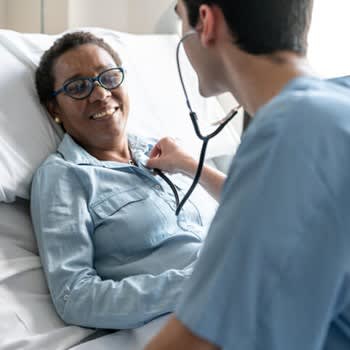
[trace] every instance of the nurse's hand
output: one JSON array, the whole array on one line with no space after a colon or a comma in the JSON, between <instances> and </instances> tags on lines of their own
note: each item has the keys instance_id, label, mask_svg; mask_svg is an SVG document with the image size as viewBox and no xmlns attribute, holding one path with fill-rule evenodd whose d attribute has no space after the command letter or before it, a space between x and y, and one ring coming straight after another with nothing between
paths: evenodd
<instances>
[{"instance_id":1,"label":"nurse's hand","mask_svg":"<svg viewBox=\"0 0 350 350\"><path fill-rule=\"evenodd\" d=\"M196 160L195 160L179 146L173 138L169 137L163 138L155 145L150 154L150 158L147 163L147 167L159 169L171 173L175 173L180 172L185 174L189 176L194 176L198 164Z\"/></svg>"},{"instance_id":2,"label":"nurse's hand","mask_svg":"<svg viewBox=\"0 0 350 350\"><path fill-rule=\"evenodd\" d=\"M175 140L169 137L167 137L160 140L151 151L149 160L146 167L159 169L171 173L180 172L191 177L194 177L199 163L187 153L177 144ZM218 200L220 196L222 187L226 177L224 174L217 170L206 165L204 165L199 182L214 199Z\"/></svg>"}]
</instances>

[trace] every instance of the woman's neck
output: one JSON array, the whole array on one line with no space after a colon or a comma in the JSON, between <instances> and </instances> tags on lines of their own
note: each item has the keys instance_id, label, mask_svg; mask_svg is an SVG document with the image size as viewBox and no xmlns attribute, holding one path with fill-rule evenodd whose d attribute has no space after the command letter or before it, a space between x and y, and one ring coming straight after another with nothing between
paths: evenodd
<instances>
[{"instance_id":1,"label":"woman's neck","mask_svg":"<svg viewBox=\"0 0 350 350\"><path fill-rule=\"evenodd\" d=\"M93 156L99 160L104 161L114 161L124 163L129 163L133 160L131 151L129 147L127 135L125 138L119 139L114 142L96 146L92 147L85 147L86 150Z\"/></svg>"}]
</instances>

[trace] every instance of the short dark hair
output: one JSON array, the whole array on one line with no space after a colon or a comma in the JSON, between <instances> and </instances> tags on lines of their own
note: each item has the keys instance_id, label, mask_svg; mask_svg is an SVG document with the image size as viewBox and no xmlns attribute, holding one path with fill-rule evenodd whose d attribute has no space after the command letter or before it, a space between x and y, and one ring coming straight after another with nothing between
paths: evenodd
<instances>
[{"instance_id":1,"label":"short dark hair","mask_svg":"<svg viewBox=\"0 0 350 350\"><path fill-rule=\"evenodd\" d=\"M102 39L89 32L78 31L76 32L68 33L57 39L54 43L42 56L35 75L35 83L40 102L45 106L52 98L52 93L54 89L55 79L53 72L54 65L57 59L66 52L70 50L86 44L92 44L100 47L108 52L119 67L121 64L121 60L119 56L111 46Z\"/></svg>"},{"instance_id":2,"label":"short dark hair","mask_svg":"<svg viewBox=\"0 0 350 350\"><path fill-rule=\"evenodd\" d=\"M313 0L269 0L265 1L259 0L183 0L189 15L189 23L193 28L197 24L200 5L205 4L210 6L217 5L222 11L228 26L235 39L235 44L239 46L242 50L254 55L267 54L271 54L278 51L291 51L303 55L307 52L307 36L312 16Z\"/></svg>"}]
</instances>

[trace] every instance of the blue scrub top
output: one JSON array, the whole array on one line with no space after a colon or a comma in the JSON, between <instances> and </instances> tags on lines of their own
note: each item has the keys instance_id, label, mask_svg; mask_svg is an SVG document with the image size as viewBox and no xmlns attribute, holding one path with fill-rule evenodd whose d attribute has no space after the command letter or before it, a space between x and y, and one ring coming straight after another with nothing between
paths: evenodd
<instances>
[{"instance_id":1,"label":"blue scrub top","mask_svg":"<svg viewBox=\"0 0 350 350\"><path fill-rule=\"evenodd\" d=\"M289 82L282 92L259 110L244 137L232 165L223 192L219 208L212 224L195 270L176 310L177 318L196 334L225 349L264 350L350 350L350 90L344 86L310 77L300 77Z\"/></svg>"}]
</instances>

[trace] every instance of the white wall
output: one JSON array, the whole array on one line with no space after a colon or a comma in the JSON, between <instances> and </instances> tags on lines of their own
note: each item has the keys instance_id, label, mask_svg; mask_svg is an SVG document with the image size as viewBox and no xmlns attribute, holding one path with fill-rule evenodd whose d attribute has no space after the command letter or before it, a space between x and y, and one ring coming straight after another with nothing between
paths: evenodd
<instances>
[{"instance_id":1,"label":"white wall","mask_svg":"<svg viewBox=\"0 0 350 350\"><path fill-rule=\"evenodd\" d=\"M69 27L94 26L104 27L121 31L127 31L128 27L128 4L129 0L71 0L69 3Z\"/></svg>"},{"instance_id":2,"label":"white wall","mask_svg":"<svg viewBox=\"0 0 350 350\"><path fill-rule=\"evenodd\" d=\"M7 28L22 32L40 32L40 0L7 0Z\"/></svg>"},{"instance_id":3,"label":"white wall","mask_svg":"<svg viewBox=\"0 0 350 350\"><path fill-rule=\"evenodd\" d=\"M350 0L316 0L314 3L314 13L309 38L309 59L312 65L319 74L326 77L345 75L350 75L350 47L349 43L350 27L349 15L350 13Z\"/></svg>"},{"instance_id":4,"label":"white wall","mask_svg":"<svg viewBox=\"0 0 350 350\"><path fill-rule=\"evenodd\" d=\"M0 0L0 28L6 28L7 26L7 4L6 0Z\"/></svg>"},{"instance_id":5,"label":"white wall","mask_svg":"<svg viewBox=\"0 0 350 350\"><path fill-rule=\"evenodd\" d=\"M61 0L57 1L53 0L45 0L43 9L41 6L41 0L1 0L0 5L0 9L2 8L6 11L4 15L6 23L4 27L22 32L40 32L43 27L46 33L55 33L60 32L66 29L68 24L67 18L68 0ZM42 14L41 10L43 10L45 19L42 24Z\"/></svg>"},{"instance_id":6,"label":"white wall","mask_svg":"<svg viewBox=\"0 0 350 350\"><path fill-rule=\"evenodd\" d=\"M44 12L45 16L44 25L44 32L50 34L58 33L66 30L69 26L69 20L68 16L69 12L69 0L44 0Z\"/></svg>"},{"instance_id":7,"label":"white wall","mask_svg":"<svg viewBox=\"0 0 350 350\"><path fill-rule=\"evenodd\" d=\"M70 28L85 26L96 26L134 33L174 33L177 29L177 20L173 10L174 4L174 0L58 0L44 0L44 9L45 19L43 25L46 33L58 33ZM0 0L0 27L11 29L23 32L40 32L42 26L41 19L41 0Z\"/></svg>"},{"instance_id":8,"label":"white wall","mask_svg":"<svg viewBox=\"0 0 350 350\"><path fill-rule=\"evenodd\" d=\"M96 26L108 28L120 31L125 31L133 33L152 33L161 31L163 32L175 32L176 17L172 10L174 1L172 0L80 0L70 0L69 5L69 27ZM168 14L168 20L164 22L158 21L164 13ZM171 11L167 12L171 7Z\"/></svg>"},{"instance_id":9,"label":"white wall","mask_svg":"<svg viewBox=\"0 0 350 350\"><path fill-rule=\"evenodd\" d=\"M136 33L154 32L171 33L177 32L177 18L174 11L174 0L129 0L129 27Z\"/></svg>"}]
</instances>

